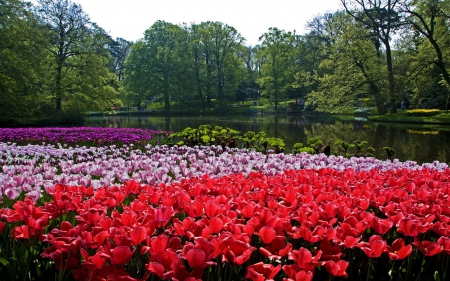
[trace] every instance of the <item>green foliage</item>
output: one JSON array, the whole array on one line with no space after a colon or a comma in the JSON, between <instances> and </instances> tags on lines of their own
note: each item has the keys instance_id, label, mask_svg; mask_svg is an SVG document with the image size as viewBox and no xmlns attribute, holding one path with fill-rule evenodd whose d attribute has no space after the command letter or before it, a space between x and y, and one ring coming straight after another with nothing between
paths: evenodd
<instances>
[{"instance_id":1,"label":"green foliage","mask_svg":"<svg viewBox=\"0 0 450 281\"><path fill-rule=\"evenodd\" d=\"M310 145L308 146L314 149L316 153L319 153L319 151L323 144L322 140L321 140L318 138L311 138L307 140L307 144Z\"/></svg>"},{"instance_id":2,"label":"green foliage","mask_svg":"<svg viewBox=\"0 0 450 281\"><path fill-rule=\"evenodd\" d=\"M266 133L262 132L254 133L256 132L250 131L246 132L242 137L239 131L229 128L225 128L218 126L213 127L208 124L202 125L195 129L188 127L182 131L172 133L169 137L169 142L172 143L177 139L182 139L175 144L179 145L185 145L189 146L202 145L219 145L223 147L236 148L242 146L248 149L253 149L267 153L269 149L273 149L275 153L283 153L285 148L285 143L282 138L272 137L267 137ZM240 140L244 143L242 145L238 144Z\"/></svg>"},{"instance_id":3,"label":"green foliage","mask_svg":"<svg viewBox=\"0 0 450 281\"><path fill-rule=\"evenodd\" d=\"M384 152L385 150L387 157L387 159L390 159L394 154L395 156L395 150L390 147L383 147L384 148L382 148Z\"/></svg>"},{"instance_id":4,"label":"green foliage","mask_svg":"<svg viewBox=\"0 0 450 281\"><path fill-rule=\"evenodd\" d=\"M109 111L113 105L120 105L117 90L119 86L116 75L111 72L108 68L111 54L105 47L111 39L104 30L89 21L89 17L78 4L69 1L55 0L38 0L37 15L40 23L45 26L46 49L48 50L45 65L48 71L45 76L45 92L55 109L55 119L58 123L62 109L74 108L79 111Z\"/></svg>"},{"instance_id":5,"label":"green foliage","mask_svg":"<svg viewBox=\"0 0 450 281\"><path fill-rule=\"evenodd\" d=\"M210 124L200 125L198 129L195 129L188 127L183 130L184 131L172 133L169 137L169 141L172 142L174 138L181 138L183 139L176 144L180 145L194 146L199 145L220 145L223 147L228 147L232 148L237 147L237 143L239 139L239 134L240 132L230 128L224 128L220 126L215 126L214 128Z\"/></svg>"},{"instance_id":6,"label":"green foliage","mask_svg":"<svg viewBox=\"0 0 450 281\"><path fill-rule=\"evenodd\" d=\"M42 79L46 71L44 62L46 58L44 36L35 16L31 11L29 3L17 0L11 0L7 1L0 1L0 101L0 125L9 126L24 124L29 125L41 121L44 117L45 111L41 111L41 106L44 106L47 100L41 89Z\"/></svg>"},{"instance_id":7,"label":"green foliage","mask_svg":"<svg viewBox=\"0 0 450 281\"><path fill-rule=\"evenodd\" d=\"M359 154L364 146L368 144L368 142L367 141L355 140L353 143L353 147L357 148L356 149L354 156L355 154L355 156Z\"/></svg>"},{"instance_id":8,"label":"green foliage","mask_svg":"<svg viewBox=\"0 0 450 281\"><path fill-rule=\"evenodd\" d=\"M366 151L366 152L365 156L368 157L374 157L374 154L376 150L374 150L376 149L372 147L368 147Z\"/></svg>"},{"instance_id":9,"label":"green foliage","mask_svg":"<svg viewBox=\"0 0 450 281\"><path fill-rule=\"evenodd\" d=\"M269 28L269 31L263 34L260 38L262 41L262 48L259 50L257 56L265 58L261 68L261 76L257 81L257 82L263 90L263 95L274 101L275 107L275 111L277 111L279 99L284 97L284 93L289 89L292 89L293 75L288 75L289 69L292 65L292 58L294 46L294 37L291 32L287 32L276 28Z\"/></svg>"},{"instance_id":10,"label":"green foliage","mask_svg":"<svg viewBox=\"0 0 450 281\"><path fill-rule=\"evenodd\" d=\"M340 146L344 149L344 156L345 158L348 150L348 149L353 148L355 145L342 140L336 140L335 143L335 145Z\"/></svg>"},{"instance_id":11,"label":"green foliage","mask_svg":"<svg viewBox=\"0 0 450 281\"><path fill-rule=\"evenodd\" d=\"M269 147L271 147L275 152L276 153L280 153L284 152L285 146L284 140L281 138L271 137L266 139L267 142Z\"/></svg>"},{"instance_id":12,"label":"green foliage","mask_svg":"<svg viewBox=\"0 0 450 281\"><path fill-rule=\"evenodd\" d=\"M243 135L242 140L244 142L244 146L248 149L254 148L255 149L265 151L267 150L267 144L268 146L267 138L267 134L264 132L260 132L256 133L252 131L248 131Z\"/></svg>"},{"instance_id":13,"label":"green foliage","mask_svg":"<svg viewBox=\"0 0 450 281\"><path fill-rule=\"evenodd\" d=\"M309 154L315 154L315 149L311 147L305 147L304 148L303 143L295 143L293 147L293 152L294 154L298 154L304 152L308 153Z\"/></svg>"}]
</instances>

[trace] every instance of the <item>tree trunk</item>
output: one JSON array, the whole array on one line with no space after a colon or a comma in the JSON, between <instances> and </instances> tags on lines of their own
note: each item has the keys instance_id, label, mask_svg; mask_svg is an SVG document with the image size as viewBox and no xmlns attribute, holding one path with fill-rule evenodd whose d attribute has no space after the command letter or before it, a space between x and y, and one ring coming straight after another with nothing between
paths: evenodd
<instances>
[{"instance_id":1,"label":"tree trunk","mask_svg":"<svg viewBox=\"0 0 450 281\"><path fill-rule=\"evenodd\" d=\"M165 111L169 111L170 109L170 105L169 88L168 79L166 75L165 74L163 84L164 90L163 88L164 94L165 105L164 107Z\"/></svg>"},{"instance_id":2,"label":"tree trunk","mask_svg":"<svg viewBox=\"0 0 450 281\"><path fill-rule=\"evenodd\" d=\"M396 103L395 90L394 77L392 61L392 55L390 45L388 41L382 41L385 45L386 51L386 61L388 73L389 94L389 103L390 113L396 113Z\"/></svg>"},{"instance_id":3,"label":"tree trunk","mask_svg":"<svg viewBox=\"0 0 450 281\"><path fill-rule=\"evenodd\" d=\"M58 63L57 68L57 72L56 79L55 84L56 82L55 97L55 106L56 112L60 112L62 108L62 90L63 92L62 85L62 63Z\"/></svg>"},{"instance_id":4,"label":"tree trunk","mask_svg":"<svg viewBox=\"0 0 450 281\"><path fill-rule=\"evenodd\" d=\"M205 108L205 103L202 90L202 85L200 77L199 65L198 58L198 54L196 51L194 55L195 59L195 75L197 88L197 92L201 103L201 108L203 112Z\"/></svg>"}]
</instances>

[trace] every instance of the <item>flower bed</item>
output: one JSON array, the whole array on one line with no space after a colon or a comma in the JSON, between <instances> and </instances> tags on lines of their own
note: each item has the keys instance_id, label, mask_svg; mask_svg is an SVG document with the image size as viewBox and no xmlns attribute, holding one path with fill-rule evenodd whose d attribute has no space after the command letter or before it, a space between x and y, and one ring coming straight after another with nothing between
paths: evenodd
<instances>
[{"instance_id":1,"label":"flower bed","mask_svg":"<svg viewBox=\"0 0 450 281\"><path fill-rule=\"evenodd\" d=\"M161 131L140 129L136 128L112 128L90 127L54 128L50 126L45 128L0 128L0 142L10 142L22 144L26 144L59 143L63 143L66 145L91 145L126 144L134 143L135 145L141 143L147 143L153 139L167 136L167 133Z\"/></svg>"},{"instance_id":2,"label":"flower bed","mask_svg":"<svg viewBox=\"0 0 450 281\"><path fill-rule=\"evenodd\" d=\"M440 110L438 109L409 109L411 110L406 110L406 115L413 116L433 116L439 114Z\"/></svg>"},{"instance_id":3,"label":"flower bed","mask_svg":"<svg viewBox=\"0 0 450 281\"><path fill-rule=\"evenodd\" d=\"M370 276L377 280L387 280L392 276L409 280L439 275L445 278L450 250L449 225L450 212L449 189L449 171L400 169L395 171L370 170L357 172L351 169L340 171L329 168L301 170L287 170L282 174L267 176L260 172L253 172L246 176L240 173L216 178L206 176L189 178L169 184L143 185L130 181L121 186L107 186L96 189L63 185L57 185L47 190L53 199L40 200L37 205L32 199L19 200L9 209L1 209L3 244L2 258L8 258L28 248L32 266L27 269L41 279L52 275L79 280L146 280L150 278L180 280L243 280L244 276L251 280L323 280L331 276L360 280ZM10 279L16 278L17 261L8 262ZM54 266L58 271L49 271Z\"/></svg>"},{"instance_id":4,"label":"flower bed","mask_svg":"<svg viewBox=\"0 0 450 281\"><path fill-rule=\"evenodd\" d=\"M355 158L302 154L265 154L244 149L223 149L217 146L188 148L184 146L146 145L145 140L126 143L116 139L111 132L111 138L102 138L111 145L85 146L61 142L57 137L49 144L31 144L23 146L13 143L0 143L0 186L2 193L0 208L0 273L4 280L255 280L337 280L341 278L352 280L445 280L449 278L447 270L450 251L450 170L446 164L437 162L418 165L414 162L383 161L372 158Z\"/></svg>"},{"instance_id":5,"label":"flower bed","mask_svg":"<svg viewBox=\"0 0 450 281\"><path fill-rule=\"evenodd\" d=\"M265 154L244 149L229 149L225 151L219 146L189 148L176 146L170 148L166 145L158 146L148 145L137 150L134 145L91 147L75 147L60 145L35 145L19 146L14 144L0 143L0 150L2 170L0 174L0 186L2 194L10 199L15 199L23 192L37 200L44 190L57 184L93 186L95 188L117 184L130 180L148 184L168 183L172 181L205 175L218 176L241 172L246 175L253 171L260 171L268 175L274 175L290 169L316 169L328 167L338 170L349 168L357 170L365 170L378 169L385 170L430 168L442 170L448 167L445 163L436 162L419 165L412 161L403 162L397 161L383 161L372 158L348 158L332 156L303 154Z\"/></svg>"}]
</instances>

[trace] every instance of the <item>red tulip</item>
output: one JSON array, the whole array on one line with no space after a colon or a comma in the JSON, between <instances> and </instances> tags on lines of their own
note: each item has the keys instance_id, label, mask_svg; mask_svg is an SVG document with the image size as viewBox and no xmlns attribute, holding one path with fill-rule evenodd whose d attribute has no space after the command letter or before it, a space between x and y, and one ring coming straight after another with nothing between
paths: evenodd
<instances>
[{"instance_id":1,"label":"red tulip","mask_svg":"<svg viewBox=\"0 0 450 281\"><path fill-rule=\"evenodd\" d=\"M302 225L299 229L299 235L305 240L311 243L315 243L321 240L323 235L326 231L326 230L324 227L320 226L316 226L314 230L314 235L313 233L309 228Z\"/></svg>"},{"instance_id":2,"label":"red tulip","mask_svg":"<svg viewBox=\"0 0 450 281\"><path fill-rule=\"evenodd\" d=\"M166 249L167 243L169 239L166 235L160 235L156 237L154 237L152 238L151 243L151 247L152 251L151 254L159 254L165 251Z\"/></svg>"},{"instance_id":3,"label":"red tulip","mask_svg":"<svg viewBox=\"0 0 450 281\"><path fill-rule=\"evenodd\" d=\"M302 269L296 264L292 265L284 265L282 268L288 277L289 278L284 278L283 281L312 281L313 277L313 272Z\"/></svg>"},{"instance_id":4,"label":"red tulip","mask_svg":"<svg viewBox=\"0 0 450 281\"><path fill-rule=\"evenodd\" d=\"M80 252L84 260L84 261L81 265L90 271L93 271L97 269L101 269L104 265L106 261L106 257L104 255L104 251L103 249L99 249L93 256L89 256L88 252L84 249L80 249Z\"/></svg>"},{"instance_id":5,"label":"red tulip","mask_svg":"<svg viewBox=\"0 0 450 281\"><path fill-rule=\"evenodd\" d=\"M164 273L169 271L172 270L172 265L176 264L181 263L180 259L177 253L172 250L167 249L163 253L150 255L149 263L146 268L160 277L162 278Z\"/></svg>"},{"instance_id":6,"label":"red tulip","mask_svg":"<svg viewBox=\"0 0 450 281\"><path fill-rule=\"evenodd\" d=\"M205 209L205 213L209 218L213 218L216 214L218 210L218 205L216 203L212 202L208 201L210 202L205 203L204 208Z\"/></svg>"},{"instance_id":7,"label":"red tulip","mask_svg":"<svg viewBox=\"0 0 450 281\"><path fill-rule=\"evenodd\" d=\"M342 254L341 249L338 245L333 245L333 243L329 240L325 239L321 241L319 245L319 249L321 253L321 260L325 261L330 260L332 260L336 262L339 261Z\"/></svg>"},{"instance_id":8,"label":"red tulip","mask_svg":"<svg viewBox=\"0 0 450 281\"><path fill-rule=\"evenodd\" d=\"M345 271L349 264L348 262L343 260L339 260L338 262L331 261L327 261L324 266L328 273L332 276L336 277L341 276L347 278L348 276L349 275Z\"/></svg>"},{"instance_id":9,"label":"red tulip","mask_svg":"<svg viewBox=\"0 0 450 281\"><path fill-rule=\"evenodd\" d=\"M298 250L295 250L288 254L288 258L295 261L297 265L298 265L300 269L305 269L309 271L313 271L314 267L321 266L325 263L318 260L321 259L322 255L322 251L318 251L314 257L312 256L311 252L307 249L306 249L302 247Z\"/></svg>"},{"instance_id":10,"label":"red tulip","mask_svg":"<svg viewBox=\"0 0 450 281\"><path fill-rule=\"evenodd\" d=\"M213 233L219 233L221 231L224 224L222 220L220 218L216 217L212 217L209 222Z\"/></svg>"},{"instance_id":11,"label":"red tulip","mask_svg":"<svg viewBox=\"0 0 450 281\"><path fill-rule=\"evenodd\" d=\"M393 222L389 219L381 219L377 217L373 217L372 224L371 222L371 227L376 233L380 234L384 234L390 230L393 225Z\"/></svg>"},{"instance_id":12,"label":"red tulip","mask_svg":"<svg viewBox=\"0 0 450 281\"><path fill-rule=\"evenodd\" d=\"M392 247L387 245L386 244L385 250L388 254L390 259L395 260L401 260L409 256L412 252L412 246L410 245L405 245L405 243L403 239L402 238L398 238L392 243Z\"/></svg>"},{"instance_id":13,"label":"red tulip","mask_svg":"<svg viewBox=\"0 0 450 281\"><path fill-rule=\"evenodd\" d=\"M130 232L130 236L131 240L135 246L139 244L146 239L146 231L144 227L135 227L137 228L133 228Z\"/></svg>"},{"instance_id":14,"label":"red tulip","mask_svg":"<svg viewBox=\"0 0 450 281\"><path fill-rule=\"evenodd\" d=\"M242 215L246 218L252 218L255 210L256 204L253 202L249 202L249 203L244 206L241 211Z\"/></svg>"},{"instance_id":15,"label":"red tulip","mask_svg":"<svg viewBox=\"0 0 450 281\"><path fill-rule=\"evenodd\" d=\"M106 253L109 255L108 259L112 265L123 265L129 262L136 251L136 249L135 248L132 252L130 248L131 247L123 246L116 246L116 247L108 252Z\"/></svg>"},{"instance_id":16,"label":"red tulip","mask_svg":"<svg viewBox=\"0 0 450 281\"><path fill-rule=\"evenodd\" d=\"M358 247L362 250L363 250L366 255L370 258L374 258L378 257L383 253L385 249L386 243L381 237L377 235L370 236L369 243L365 242L358 243L357 246Z\"/></svg>"},{"instance_id":17,"label":"red tulip","mask_svg":"<svg viewBox=\"0 0 450 281\"><path fill-rule=\"evenodd\" d=\"M14 230L13 235L14 239L29 239L30 237L30 230L28 226L24 225L20 226L18 226L14 228ZM32 237L32 234L31 235Z\"/></svg>"},{"instance_id":18,"label":"red tulip","mask_svg":"<svg viewBox=\"0 0 450 281\"><path fill-rule=\"evenodd\" d=\"M438 254L443 251L443 247L442 245L438 243L425 240L420 241L417 237L416 239L415 237L414 242L411 243L416 246L421 253L426 256L432 256Z\"/></svg>"},{"instance_id":19,"label":"red tulip","mask_svg":"<svg viewBox=\"0 0 450 281\"><path fill-rule=\"evenodd\" d=\"M201 249L191 248L186 254L186 258L188 262L189 265L193 268L198 267L204 263L205 261L206 254Z\"/></svg>"},{"instance_id":20,"label":"red tulip","mask_svg":"<svg viewBox=\"0 0 450 281\"><path fill-rule=\"evenodd\" d=\"M450 238L442 236L437 241L437 243L443 247L443 252L448 255L450 255Z\"/></svg>"},{"instance_id":21,"label":"red tulip","mask_svg":"<svg viewBox=\"0 0 450 281\"><path fill-rule=\"evenodd\" d=\"M237 240L233 237L227 237L221 242L221 246L223 250L223 260L237 265L241 265L247 261L250 257L251 253L255 250L255 248L244 242L240 240Z\"/></svg>"},{"instance_id":22,"label":"red tulip","mask_svg":"<svg viewBox=\"0 0 450 281\"><path fill-rule=\"evenodd\" d=\"M276 266L276 267L270 264L264 264L263 262L259 262L259 263L254 264L247 267L247 269L245 277L246 279L250 279L256 281L263 281L265 280L270 281L274 279L274 278L278 273L281 269L281 265Z\"/></svg>"},{"instance_id":23,"label":"red tulip","mask_svg":"<svg viewBox=\"0 0 450 281\"><path fill-rule=\"evenodd\" d=\"M267 226L263 226L259 231L259 234L262 242L266 244L270 244L274 238L275 238L276 234L275 230L271 227Z\"/></svg>"},{"instance_id":24,"label":"red tulip","mask_svg":"<svg viewBox=\"0 0 450 281\"><path fill-rule=\"evenodd\" d=\"M212 243L204 238L199 237L194 239L195 245L195 247L202 250L205 254L205 261L209 261L213 258L217 257L219 253L219 249L218 248L219 244L217 240L213 239ZM217 246L215 243L214 245L214 241L217 241Z\"/></svg>"},{"instance_id":25,"label":"red tulip","mask_svg":"<svg viewBox=\"0 0 450 281\"><path fill-rule=\"evenodd\" d=\"M349 249L352 248L357 245L358 242L360 241L361 237L358 237L346 236L343 243L341 245L345 246L344 247Z\"/></svg>"},{"instance_id":26,"label":"red tulip","mask_svg":"<svg viewBox=\"0 0 450 281\"><path fill-rule=\"evenodd\" d=\"M357 237L360 236L361 232L351 226L350 224L344 222L339 225L341 226L336 227L336 234L334 238L333 239L334 242L339 244L343 242L347 236Z\"/></svg>"},{"instance_id":27,"label":"red tulip","mask_svg":"<svg viewBox=\"0 0 450 281\"><path fill-rule=\"evenodd\" d=\"M147 264L147 269L151 272L155 274L161 278L162 278L165 271L165 269L163 265L159 263L155 262L149 262L148 266Z\"/></svg>"},{"instance_id":28,"label":"red tulip","mask_svg":"<svg viewBox=\"0 0 450 281\"><path fill-rule=\"evenodd\" d=\"M156 209L156 220L160 223L160 227L164 227L169 221L172 218L174 211L172 207L163 207Z\"/></svg>"},{"instance_id":29,"label":"red tulip","mask_svg":"<svg viewBox=\"0 0 450 281\"><path fill-rule=\"evenodd\" d=\"M147 266L147 269L151 272L157 275L161 278L163 277L165 270L163 265L159 263L155 262L149 262Z\"/></svg>"},{"instance_id":30,"label":"red tulip","mask_svg":"<svg viewBox=\"0 0 450 281\"><path fill-rule=\"evenodd\" d=\"M52 259L55 263L55 265L56 269L61 270L69 270L77 268L80 264L81 262L79 257L80 256L72 252L64 251L63 251L54 247L47 247L41 255L44 258L48 258Z\"/></svg>"},{"instance_id":31,"label":"red tulip","mask_svg":"<svg viewBox=\"0 0 450 281\"><path fill-rule=\"evenodd\" d=\"M409 236L415 237L420 233L421 233L422 228L422 224L420 221L411 219L412 218L403 218L399 223L397 230L399 233L403 233L404 235Z\"/></svg>"},{"instance_id":32,"label":"red tulip","mask_svg":"<svg viewBox=\"0 0 450 281\"><path fill-rule=\"evenodd\" d=\"M272 260L279 260L284 257L288 255L288 253L290 253L292 249L292 245L293 244L289 243L286 244L286 238L283 236L277 236L268 246L259 248L260 253L266 257Z\"/></svg>"}]
</instances>

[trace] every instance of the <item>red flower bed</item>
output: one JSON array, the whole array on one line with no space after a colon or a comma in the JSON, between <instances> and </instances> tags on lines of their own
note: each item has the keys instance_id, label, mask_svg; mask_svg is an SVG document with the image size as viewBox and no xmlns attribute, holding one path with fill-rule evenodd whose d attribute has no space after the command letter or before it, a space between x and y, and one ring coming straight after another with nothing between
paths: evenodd
<instances>
[{"instance_id":1,"label":"red flower bed","mask_svg":"<svg viewBox=\"0 0 450 281\"><path fill-rule=\"evenodd\" d=\"M150 186L129 182L121 186L102 187L98 189L57 185L50 192L53 199L43 203L36 203L29 199L16 202L11 209L1 209L0 231L3 238L0 256L7 278L14 279L25 274L39 280L50 278L85 280L146 280L150 278L179 280L323 280L332 277L346 277L350 279L397 280L448 278L447 267L450 250L450 182L450 171L423 170L371 171L362 172L323 169L313 170L286 171L282 175L266 176L260 173L251 173L249 177L238 174L217 178L193 178L168 185ZM21 263L13 258L20 255L29 260ZM27 262L39 264L26 266Z\"/></svg>"}]
</instances>

